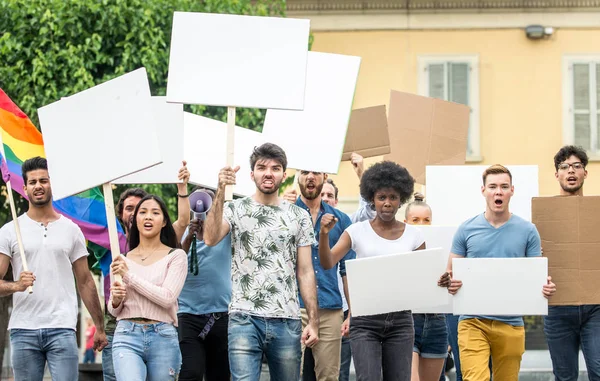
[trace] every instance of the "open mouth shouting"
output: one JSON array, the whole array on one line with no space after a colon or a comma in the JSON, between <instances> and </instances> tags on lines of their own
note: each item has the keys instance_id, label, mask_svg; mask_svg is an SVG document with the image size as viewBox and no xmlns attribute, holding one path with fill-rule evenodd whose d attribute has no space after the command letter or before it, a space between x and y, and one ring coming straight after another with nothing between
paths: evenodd
<instances>
[{"instance_id":1,"label":"open mouth shouting","mask_svg":"<svg viewBox=\"0 0 600 381\"><path fill-rule=\"evenodd\" d=\"M566 180L568 185L570 186L574 186L577 185L578 179L576 176L568 176Z\"/></svg>"},{"instance_id":2,"label":"open mouth shouting","mask_svg":"<svg viewBox=\"0 0 600 381\"><path fill-rule=\"evenodd\" d=\"M494 203L497 207L501 207L503 204L503 200L501 199L496 199L495 198Z\"/></svg>"},{"instance_id":3,"label":"open mouth shouting","mask_svg":"<svg viewBox=\"0 0 600 381\"><path fill-rule=\"evenodd\" d=\"M145 231L151 231L153 229L154 225L152 222L146 221L145 223L144 221L143 227Z\"/></svg>"}]
</instances>

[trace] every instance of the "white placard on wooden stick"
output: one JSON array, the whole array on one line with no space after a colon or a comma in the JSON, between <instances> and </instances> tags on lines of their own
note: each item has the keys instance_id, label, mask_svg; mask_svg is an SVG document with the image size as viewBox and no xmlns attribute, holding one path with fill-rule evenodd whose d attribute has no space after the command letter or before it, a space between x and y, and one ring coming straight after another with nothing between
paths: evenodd
<instances>
[{"instance_id":1,"label":"white placard on wooden stick","mask_svg":"<svg viewBox=\"0 0 600 381\"><path fill-rule=\"evenodd\" d=\"M185 112L184 117L184 153L187 160L187 166L190 172L190 183L201 185L211 188L217 189L219 171L228 164L227 151L228 127L226 123L208 118ZM244 128L235 126L234 143L233 167L239 165L240 169L236 175L236 184L234 188L234 193L241 196L248 196L255 193L256 187L251 178L250 157L255 147L261 145L264 141L261 133Z\"/></svg>"},{"instance_id":2,"label":"white placard on wooden stick","mask_svg":"<svg viewBox=\"0 0 600 381\"><path fill-rule=\"evenodd\" d=\"M151 97L153 115L161 153L162 163L142 171L117 179L112 183L119 184L169 184L182 183L178 178L178 172L182 165L184 159L183 138L183 104L166 103L166 97Z\"/></svg>"},{"instance_id":3,"label":"white placard on wooden stick","mask_svg":"<svg viewBox=\"0 0 600 381\"><path fill-rule=\"evenodd\" d=\"M443 261L446 254L439 248L435 248L405 253L346 261L352 316L361 316L379 314L412 309L422 309L444 305L447 301L447 289L437 286L440 275L440 265Z\"/></svg>"},{"instance_id":4,"label":"white placard on wooden stick","mask_svg":"<svg viewBox=\"0 0 600 381\"><path fill-rule=\"evenodd\" d=\"M303 110L304 105L304 93L306 78L306 67L309 39L310 20L302 19L184 12L174 12L167 89L168 102L222 106Z\"/></svg>"},{"instance_id":5,"label":"white placard on wooden stick","mask_svg":"<svg viewBox=\"0 0 600 381\"><path fill-rule=\"evenodd\" d=\"M474 166L461 165L457 166L426 166L426 193L427 201L433 212L436 225L459 225L468 219L484 212L486 208L485 199L481 192L483 182L482 177L484 170L489 166L481 165ZM531 222L531 198L539 196L538 167L533 165L510 165L506 167L511 171L514 188L514 194L510 202L510 212ZM449 186L449 184L460 184L460 186Z\"/></svg>"},{"instance_id":6,"label":"white placard on wooden stick","mask_svg":"<svg viewBox=\"0 0 600 381\"><path fill-rule=\"evenodd\" d=\"M543 257L535 258L453 258L453 275L455 280L461 280L463 284L453 299L453 314L460 315L516 316L523 315L548 315L548 301L542 294L543 286L547 283L548 269L548 259Z\"/></svg>"},{"instance_id":7,"label":"white placard on wooden stick","mask_svg":"<svg viewBox=\"0 0 600 381\"><path fill-rule=\"evenodd\" d=\"M334 174L338 171L343 152L361 60L359 57L324 53L308 52L307 81L304 111L275 110L271 109L267 110L263 132L265 139L282 147L286 153L289 168L330 173ZM311 154L306 153L309 146Z\"/></svg>"},{"instance_id":8,"label":"white placard on wooden stick","mask_svg":"<svg viewBox=\"0 0 600 381\"><path fill-rule=\"evenodd\" d=\"M149 85L145 68L142 68L38 109L38 113L44 140L44 147L52 180L53 198L57 200L70 196L136 172L149 168L162 162L152 109Z\"/></svg>"}]
</instances>

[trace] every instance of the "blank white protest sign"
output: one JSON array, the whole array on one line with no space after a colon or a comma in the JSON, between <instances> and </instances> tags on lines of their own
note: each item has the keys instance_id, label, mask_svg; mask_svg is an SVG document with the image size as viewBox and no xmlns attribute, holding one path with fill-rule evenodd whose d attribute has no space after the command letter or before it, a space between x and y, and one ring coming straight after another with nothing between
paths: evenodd
<instances>
[{"instance_id":1,"label":"blank white protest sign","mask_svg":"<svg viewBox=\"0 0 600 381\"><path fill-rule=\"evenodd\" d=\"M303 111L267 110L263 132L265 140L276 144L283 148L287 156L289 168L322 172L334 174L338 172L343 150L361 61L360 57L323 53L309 52L308 59L305 103Z\"/></svg>"},{"instance_id":2,"label":"blank white protest sign","mask_svg":"<svg viewBox=\"0 0 600 381\"><path fill-rule=\"evenodd\" d=\"M448 265L448 261L451 250L453 238L458 228L457 226L417 226L422 231L425 239L426 248L441 248L445 252L439 265L439 277L446 271ZM443 305L426 308L413 309L412 313L452 313L452 296L447 293L447 300Z\"/></svg>"},{"instance_id":3,"label":"blank white protest sign","mask_svg":"<svg viewBox=\"0 0 600 381\"><path fill-rule=\"evenodd\" d=\"M156 165L162 162L154 121L149 85L145 68L141 68L38 109L38 113L44 140L44 146L51 178L54 201L58 200Z\"/></svg>"},{"instance_id":4,"label":"blank white protest sign","mask_svg":"<svg viewBox=\"0 0 600 381\"><path fill-rule=\"evenodd\" d=\"M226 153L227 123L184 112L184 154L188 162L187 166L190 172L190 182L196 184L215 189L217 188L219 171L226 166ZM250 175L251 170L249 162L254 147L262 144L262 133L236 126L235 137L234 166L239 165L240 169L236 175L236 182L234 193L243 196L253 195L256 189Z\"/></svg>"},{"instance_id":5,"label":"blank white protest sign","mask_svg":"<svg viewBox=\"0 0 600 381\"><path fill-rule=\"evenodd\" d=\"M245 107L301 110L304 106L304 98L310 21L301 19L183 12L174 12L167 89L167 101L177 103Z\"/></svg>"},{"instance_id":6,"label":"blank white protest sign","mask_svg":"<svg viewBox=\"0 0 600 381\"><path fill-rule=\"evenodd\" d=\"M447 302L447 289L437 286L440 275L439 266L445 255L442 249L436 248L370 258L365 258L346 261L349 293L353 316L361 316L386 313L398 311L439 306Z\"/></svg>"},{"instance_id":7,"label":"blank white protest sign","mask_svg":"<svg viewBox=\"0 0 600 381\"><path fill-rule=\"evenodd\" d=\"M488 315L495 316L538 315L548 315L548 300L542 295L542 288L547 282L548 270L548 259L544 257L535 258L453 258L453 271L454 279L461 280L463 284L453 299L453 314L458 315Z\"/></svg>"},{"instance_id":8,"label":"blank white protest sign","mask_svg":"<svg viewBox=\"0 0 600 381\"><path fill-rule=\"evenodd\" d=\"M474 166L460 165L458 166L426 166L426 191L427 201L433 212L436 225L459 225L468 219L484 212L486 208L485 199L480 190L483 184L482 175L487 166L483 165ZM538 166L530 165L517 165L515 166L505 166L511 171L514 188L514 194L510 201L510 211L527 221L531 221L531 199L539 195Z\"/></svg>"},{"instance_id":9,"label":"blank white protest sign","mask_svg":"<svg viewBox=\"0 0 600 381\"><path fill-rule=\"evenodd\" d=\"M151 97L153 115L157 132L162 160L162 164L157 165L142 171L118 179L112 182L118 184L167 184L182 183L178 178L178 172L182 165L184 159L183 138L183 105L179 104L166 103L166 97Z\"/></svg>"}]
</instances>

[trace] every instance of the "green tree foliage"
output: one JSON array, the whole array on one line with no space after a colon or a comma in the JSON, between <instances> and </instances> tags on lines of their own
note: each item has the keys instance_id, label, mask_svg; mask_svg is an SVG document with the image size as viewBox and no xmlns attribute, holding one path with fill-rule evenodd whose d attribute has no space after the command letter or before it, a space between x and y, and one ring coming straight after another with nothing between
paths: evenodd
<instances>
[{"instance_id":1,"label":"green tree foliage","mask_svg":"<svg viewBox=\"0 0 600 381\"><path fill-rule=\"evenodd\" d=\"M0 0L0 86L30 118L34 124L38 125L37 108L86 89L143 66L147 71L153 95L166 95L166 89L173 11L184 11L269 16L284 16L285 0L35 0ZM236 121L238 125L257 130L261 129L266 110L254 109L238 109ZM171 211L172 217L176 217L176 186L144 186L148 191L163 196ZM225 121L227 112L224 107L186 106L187 110L213 118ZM0 226L10 219L6 201L6 191L4 185L0 191ZM107 154L117 154L135 141L121 141L115 136L115 151ZM125 187L119 186L115 191L116 198ZM19 213L27 204L19 201ZM204 38L211 36L198 36L199 45Z\"/></svg>"}]
</instances>

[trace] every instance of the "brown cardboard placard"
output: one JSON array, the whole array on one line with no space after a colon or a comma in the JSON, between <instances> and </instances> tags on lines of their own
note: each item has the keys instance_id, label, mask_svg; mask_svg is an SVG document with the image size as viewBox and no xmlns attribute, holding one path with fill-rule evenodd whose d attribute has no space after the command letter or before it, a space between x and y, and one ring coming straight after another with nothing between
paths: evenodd
<instances>
[{"instance_id":1,"label":"brown cardboard placard","mask_svg":"<svg viewBox=\"0 0 600 381\"><path fill-rule=\"evenodd\" d=\"M557 288L556 294L549 300L549 305L573 305L600 304L600 235L597 230L600 225L600 196L561 196L557 197L535 197L532 201L532 221L536 226L540 234L542 242L543 255L548 257L548 271Z\"/></svg>"},{"instance_id":2,"label":"brown cardboard placard","mask_svg":"<svg viewBox=\"0 0 600 381\"><path fill-rule=\"evenodd\" d=\"M386 110L386 105L376 106L358 109L352 111L346 137L342 161L350 160L351 153L356 152L365 158L384 155L391 153Z\"/></svg>"},{"instance_id":3,"label":"brown cardboard placard","mask_svg":"<svg viewBox=\"0 0 600 381\"><path fill-rule=\"evenodd\" d=\"M459 165L465 163L470 112L470 108L465 105L441 100L392 90L390 97L390 107L388 119L388 127L391 149L391 153L385 156L384 160L392 160L405 167L415 179L417 183L425 185L425 173L427 165Z\"/></svg>"}]
</instances>

